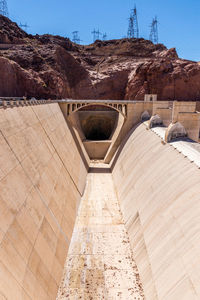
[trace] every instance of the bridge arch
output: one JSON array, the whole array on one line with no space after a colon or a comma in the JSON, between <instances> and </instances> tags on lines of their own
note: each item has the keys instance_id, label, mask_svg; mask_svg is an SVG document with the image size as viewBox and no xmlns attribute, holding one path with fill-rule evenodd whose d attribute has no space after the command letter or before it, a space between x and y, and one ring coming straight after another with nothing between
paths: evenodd
<instances>
[{"instance_id":1,"label":"bridge arch","mask_svg":"<svg viewBox=\"0 0 200 300\"><path fill-rule=\"evenodd\" d=\"M127 116L127 104L119 103L99 103L93 102L95 103L82 103L76 102L78 103L73 103L67 104L67 114L69 115L76 112L83 110L87 109L85 108L99 107L97 106L102 107L109 108L110 110L114 110L121 114L125 119ZM92 112L92 109L91 110Z\"/></svg>"}]
</instances>

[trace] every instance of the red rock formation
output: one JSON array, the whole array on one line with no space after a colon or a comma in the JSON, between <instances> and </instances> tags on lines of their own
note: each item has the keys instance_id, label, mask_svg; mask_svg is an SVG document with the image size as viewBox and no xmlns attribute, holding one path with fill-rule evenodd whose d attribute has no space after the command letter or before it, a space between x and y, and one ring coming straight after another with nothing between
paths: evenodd
<instances>
[{"instance_id":1,"label":"red rock formation","mask_svg":"<svg viewBox=\"0 0 200 300\"><path fill-rule=\"evenodd\" d=\"M23 96L41 98L71 98L94 99L135 99L142 100L145 93L157 93L159 99L195 100L200 99L200 65L195 62L179 59L175 49L168 49L162 44L155 45L149 41L142 39L126 39L106 41L97 41L93 44L86 46L76 45L66 38L48 35L38 36L28 35L15 24L5 17L1 16L0 17L0 96Z\"/></svg>"},{"instance_id":2,"label":"red rock formation","mask_svg":"<svg viewBox=\"0 0 200 300\"><path fill-rule=\"evenodd\" d=\"M130 74L129 79L126 90L126 99L141 99L145 93L154 93L158 94L158 97L161 101L166 99L173 100L175 99L180 100L200 100L200 69L197 63L178 59L173 60L163 59L159 61L150 61L142 64L136 69L135 73Z\"/></svg>"}]
</instances>

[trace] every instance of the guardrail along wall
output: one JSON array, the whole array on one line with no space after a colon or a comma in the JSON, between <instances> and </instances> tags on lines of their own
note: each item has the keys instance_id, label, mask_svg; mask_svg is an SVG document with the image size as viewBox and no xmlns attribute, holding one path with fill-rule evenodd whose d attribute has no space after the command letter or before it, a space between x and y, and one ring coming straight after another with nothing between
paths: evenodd
<instances>
[{"instance_id":1,"label":"guardrail along wall","mask_svg":"<svg viewBox=\"0 0 200 300\"><path fill-rule=\"evenodd\" d=\"M200 255L199 251L200 245L200 224L199 220L200 212L199 191L200 171L196 165L192 163L170 145L161 143L161 139L154 133L150 130L146 130L145 125L141 124L132 134L122 150L113 171L113 177L118 194L127 230L129 234L134 256L138 267L146 298L150 300L161 299L169 300L184 299L200 299L200 288L199 284L200 272Z\"/></svg>"},{"instance_id":2,"label":"guardrail along wall","mask_svg":"<svg viewBox=\"0 0 200 300\"><path fill-rule=\"evenodd\" d=\"M80 198L84 189L87 170L83 163L67 124L57 103L43 105L38 105L0 109L0 231L0 299L55 299L62 275L65 260L73 229Z\"/></svg>"}]
</instances>

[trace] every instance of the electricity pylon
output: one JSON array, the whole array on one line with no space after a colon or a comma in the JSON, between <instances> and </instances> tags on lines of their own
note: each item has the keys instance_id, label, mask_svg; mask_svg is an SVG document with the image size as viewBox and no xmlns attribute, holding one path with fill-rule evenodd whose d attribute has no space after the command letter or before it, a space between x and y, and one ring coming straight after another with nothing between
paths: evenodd
<instances>
[{"instance_id":1,"label":"electricity pylon","mask_svg":"<svg viewBox=\"0 0 200 300\"><path fill-rule=\"evenodd\" d=\"M72 31L73 36L72 41L75 43L80 44L80 40L81 41L79 36L79 32L78 31L74 31L73 33Z\"/></svg>"},{"instance_id":2,"label":"electricity pylon","mask_svg":"<svg viewBox=\"0 0 200 300\"><path fill-rule=\"evenodd\" d=\"M103 34L98 30L100 29L96 30L94 29L93 33L92 31L93 37L93 42L95 42L95 41L100 39L100 36Z\"/></svg>"},{"instance_id":3,"label":"electricity pylon","mask_svg":"<svg viewBox=\"0 0 200 300\"><path fill-rule=\"evenodd\" d=\"M151 25L151 29L150 33L149 40L156 44L158 44L158 21L156 16L152 21Z\"/></svg>"},{"instance_id":4,"label":"electricity pylon","mask_svg":"<svg viewBox=\"0 0 200 300\"><path fill-rule=\"evenodd\" d=\"M132 11L131 9L131 13L129 19L129 24L127 36L129 38L139 38L139 28L138 23L137 12L136 5Z\"/></svg>"},{"instance_id":5,"label":"electricity pylon","mask_svg":"<svg viewBox=\"0 0 200 300\"><path fill-rule=\"evenodd\" d=\"M7 2L6 0L0 0L0 14L7 17L9 16Z\"/></svg>"}]
</instances>

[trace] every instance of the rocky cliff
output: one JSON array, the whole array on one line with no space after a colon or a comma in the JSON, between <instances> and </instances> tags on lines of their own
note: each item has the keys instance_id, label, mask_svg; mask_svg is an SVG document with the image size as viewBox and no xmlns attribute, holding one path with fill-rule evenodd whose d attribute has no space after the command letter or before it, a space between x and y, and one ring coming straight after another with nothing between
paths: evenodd
<instances>
[{"instance_id":1,"label":"rocky cliff","mask_svg":"<svg viewBox=\"0 0 200 300\"><path fill-rule=\"evenodd\" d=\"M23 96L41 98L108 99L143 99L145 93L156 93L161 100L169 99L186 100L200 100L200 65L196 62L185 60L178 58L177 54L175 49L168 49L162 44L155 45L148 40L140 39L127 39L104 41L97 41L93 44L86 46L73 44L69 39L57 36L45 35L41 36L37 35L36 36L28 35L15 24L5 17L0 15L0 96Z\"/></svg>"}]
</instances>

